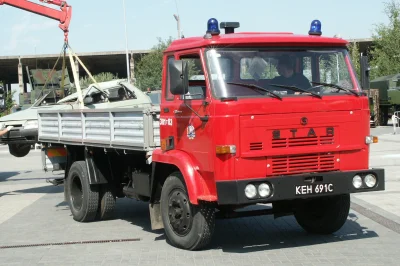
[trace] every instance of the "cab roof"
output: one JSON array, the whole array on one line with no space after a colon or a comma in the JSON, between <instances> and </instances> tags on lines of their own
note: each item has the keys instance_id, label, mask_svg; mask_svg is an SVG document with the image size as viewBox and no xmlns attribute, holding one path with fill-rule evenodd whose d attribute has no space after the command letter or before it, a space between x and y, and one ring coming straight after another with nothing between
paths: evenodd
<instances>
[{"instance_id":1,"label":"cab roof","mask_svg":"<svg viewBox=\"0 0 400 266\"><path fill-rule=\"evenodd\" d=\"M209 39L202 37L193 37L175 40L171 44L165 51L168 52L183 50L187 49L214 46L225 46L229 45L229 47L236 46L256 46L260 45L273 46L325 46L344 47L349 43L345 40L340 38L327 37L311 35L297 35L287 32L274 32L270 33L266 32L238 32L240 33L235 33L215 35Z\"/></svg>"}]
</instances>

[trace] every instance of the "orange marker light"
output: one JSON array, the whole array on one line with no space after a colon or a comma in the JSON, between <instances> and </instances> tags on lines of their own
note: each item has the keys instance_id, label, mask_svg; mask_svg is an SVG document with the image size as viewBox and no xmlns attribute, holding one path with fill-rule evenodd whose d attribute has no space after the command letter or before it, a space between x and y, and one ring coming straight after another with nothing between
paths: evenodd
<instances>
[{"instance_id":1,"label":"orange marker light","mask_svg":"<svg viewBox=\"0 0 400 266\"><path fill-rule=\"evenodd\" d=\"M162 151L166 151L167 149L167 139L162 139L161 142L161 149Z\"/></svg>"},{"instance_id":2,"label":"orange marker light","mask_svg":"<svg viewBox=\"0 0 400 266\"><path fill-rule=\"evenodd\" d=\"M216 154L235 154L236 152L236 146L234 145L217 145L216 148Z\"/></svg>"}]
</instances>

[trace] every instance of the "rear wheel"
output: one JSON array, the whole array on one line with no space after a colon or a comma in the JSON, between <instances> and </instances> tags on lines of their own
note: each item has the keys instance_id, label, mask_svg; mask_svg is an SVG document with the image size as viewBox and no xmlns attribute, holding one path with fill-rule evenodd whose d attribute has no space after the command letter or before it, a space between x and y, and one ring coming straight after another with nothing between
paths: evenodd
<instances>
[{"instance_id":1,"label":"rear wheel","mask_svg":"<svg viewBox=\"0 0 400 266\"><path fill-rule=\"evenodd\" d=\"M95 220L99 205L99 185L89 185L88 173L85 161L75 161L72 165L69 171L65 190L67 198L67 203L69 204L71 211L74 220L81 222L89 222Z\"/></svg>"},{"instance_id":2,"label":"rear wheel","mask_svg":"<svg viewBox=\"0 0 400 266\"><path fill-rule=\"evenodd\" d=\"M211 240L214 231L215 221L215 209L213 206L203 203L197 205L193 205L190 203L186 187L184 184L182 175L179 173L174 173L167 178L163 186L161 194L161 213L165 231L167 237L173 246L184 249L193 250L197 250L206 246Z\"/></svg>"},{"instance_id":3,"label":"rear wheel","mask_svg":"<svg viewBox=\"0 0 400 266\"><path fill-rule=\"evenodd\" d=\"M350 197L349 193L344 195L341 195L329 197L314 198L303 202L295 209L294 214L295 217L300 226L309 233L322 234L330 234L335 232L341 228L346 222L350 208Z\"/></svg>"},{"instance_id":4,"label":"rear wheel","mask_svg":"<svg viewBox=\"0 0 400 266\"><path fill-rule=\"evenodd\" d=\"M105 220L110 219L113 215L116 202L116 200L115 193L113 193L112 188L110 184L103 184L105 185L101 185L100 194L100 202L98 211L97 216L98 219Z\"/></svg>"},{"instance_id":5,"label":"rear wheel","mask_svg":"<svg viewBox=\"0 0 400 266\"><path fill-rule=\"evenodd\" d=\"M31 145L29 144L9 144L9 150L10 154L16 157L24 157L29 153L31 149Z\"/></svg>"}]
</instances>

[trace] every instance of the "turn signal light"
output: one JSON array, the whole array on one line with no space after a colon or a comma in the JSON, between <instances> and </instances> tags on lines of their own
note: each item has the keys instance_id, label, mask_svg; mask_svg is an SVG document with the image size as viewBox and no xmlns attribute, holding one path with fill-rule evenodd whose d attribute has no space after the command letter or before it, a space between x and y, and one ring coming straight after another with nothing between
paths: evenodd
<instances>
[{"instance_id":1,"label":"turn signal light","mask_svg":"<svg viewBox=\"0 0 400 266\"><path fill-rule=\"evenodd\" d=\"M161 139L160 144L162 152L163 151L168 151L174 149L174 138L172 137L167 137L169 138Z\"/></svg>"},{"instance_id":2,"label":"turn signal light","mask_svg":"<svg viewBox=\"0 0 400 266\"><path fill-rule=\"evenodd\" d=\"M366 144L378 143L378 137L376 136L367 136L366 139Z\"/></svg>"},{"instance_id":3,"label":"turn signal light","mask_svg":"<svg viewBox=\"0 0 400 266\"><path fill-rule=\"evenodd\" d=\"M161 149L162 151L166 151L167 149L167 140L166 139L162 139L161 142Z\"/></svg>"},{"instance_id":4,"label":"turn signal light","mask_svg":"<svg viewBox=\"0 0 400 266\"><path fill-rule=\"evenodd\" d=\"M219 145L217 146L216 147L216 154L235 154L236 152L236 146L234 145Z\"/></svg>"}]
</instances>

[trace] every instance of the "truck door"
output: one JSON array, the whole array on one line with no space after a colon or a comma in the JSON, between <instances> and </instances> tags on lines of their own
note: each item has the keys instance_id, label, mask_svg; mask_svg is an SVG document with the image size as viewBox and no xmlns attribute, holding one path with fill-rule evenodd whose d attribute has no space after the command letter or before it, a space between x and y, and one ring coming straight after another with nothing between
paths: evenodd
<instances>
[{"instance_id":1,"label":"truck door","mask_svg":"<svg viewBox=\"0 0 400 266\"><path fill-rule=\"evenodd\" d=\"M161 117L160 124L162 128L163 132L170 132L169 134L174 136L174 148L189 153L202 171L211 171L210 158L209 159L211 144L211 130L210 121L206 122L202 122L200 118L210 114L209 105L210 97L207 88L203 69L200 56L198 52L194 53L181 55L180 60L186 60L189 65L189 92L184 96L174 96L168 93L169 89L168 82L168 70L166 79L167 85L162 112L166 115ZM175 60L171 56L168 60Z\"/></svg>"}]
</instances>

